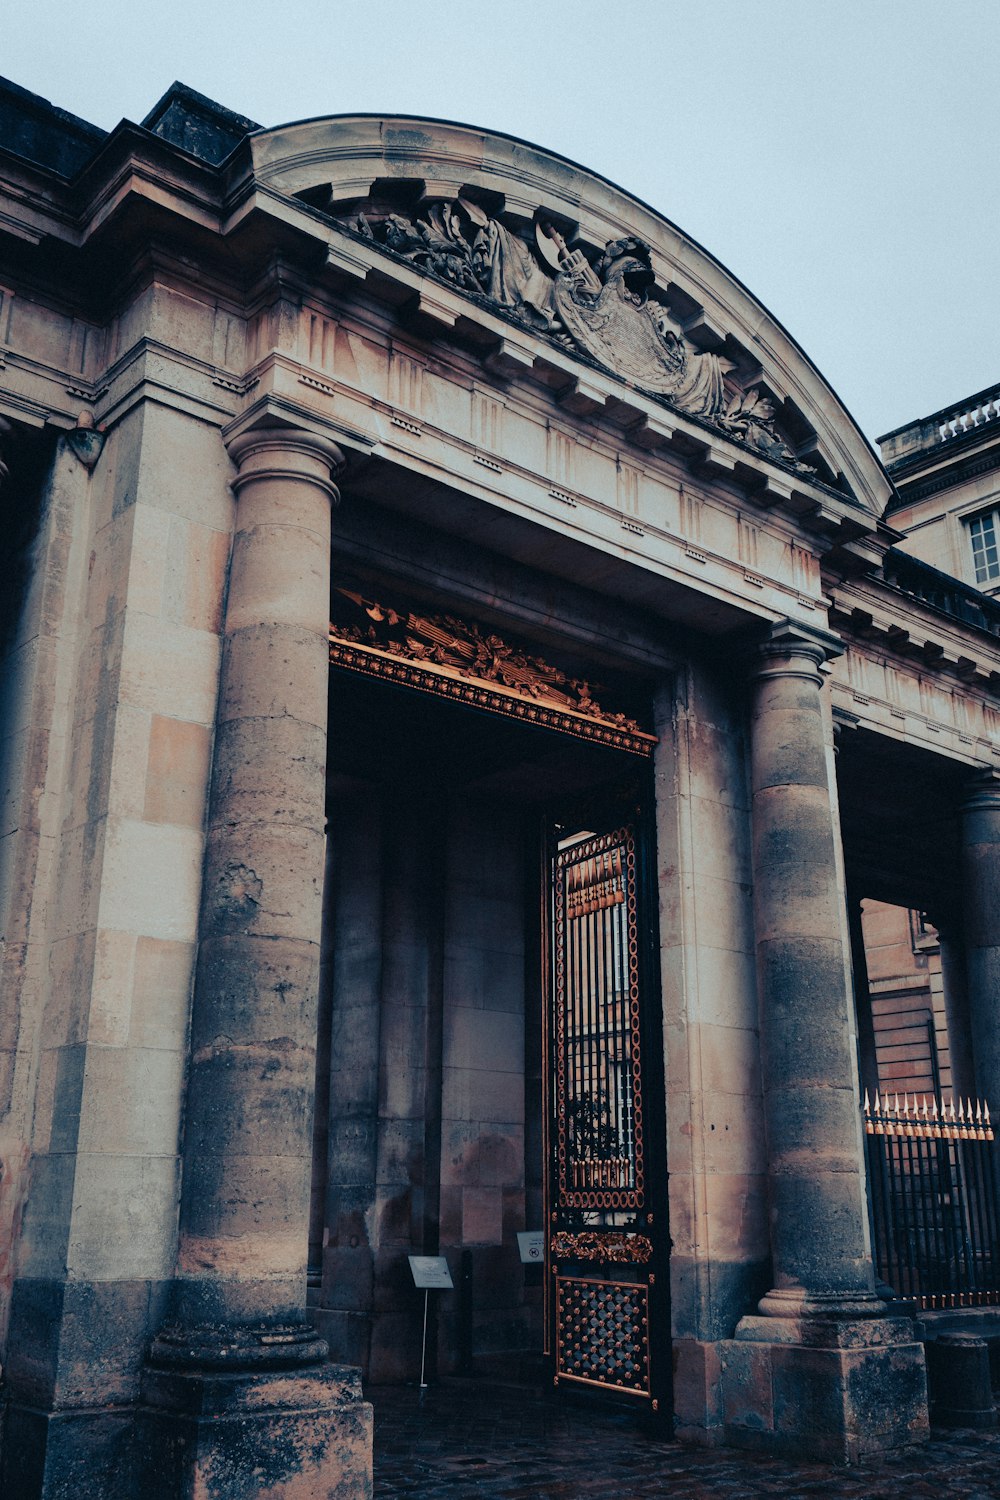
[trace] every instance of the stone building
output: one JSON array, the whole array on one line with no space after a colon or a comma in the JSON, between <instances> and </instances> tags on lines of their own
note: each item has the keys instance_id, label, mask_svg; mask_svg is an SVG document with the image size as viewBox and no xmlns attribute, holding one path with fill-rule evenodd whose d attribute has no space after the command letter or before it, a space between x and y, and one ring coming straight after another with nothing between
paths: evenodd
<instances>
[{"instance_id":1,"label":"stone building","mask_svg":"<svg viewBox=\"0 0 1000 1500\"><path fill-rule=\"evenodd\" d=\"M1000 556L998 552L997 513L1000 502L1000 386L996 385L879 438L880 453L897 490L886 517L902 533L900 549L991 596L1000 589Z\"/></svg>"},{"instance_id":2,"label":"stone building","mask_svg":"<svg viewBox=\"0 0 1000 1500\"><path fill-rule=\"evenodd\" d=\"M995 385L879 438L882 457L896 490L885 517L899 533L883 571L885 578L948 614L1000 634L1000 613L990 601L1000 587L996 523L1000 494L1000 386ZM863 1017L871 1014L871 1029L864 1019L860 1028L862 1077L870 1092L910 1090L916 1094L969 1095L976 1087L964 977L964 942L960 900L937 906L933 913L866 898L862 903L860 926L854 932L856 1004ZM911 555L925 564L915 570L906 563Z\"/></svg>"},{"instance_id":3,"label":"stone building","mask_svg":"<svg viewBox=\"0 0 1000 1500\"><path fill-rule=\"evenodd\" d=\"M862 1043L861 1067L862 1083L871 1098L879 1093L911 1093L919 1097L952 1098L951 1053L940 936L925 912L867 899L861 903L861 944L864 960L863 974L855 958L855 1003L862 1015L867 1005L871 1016L870 1048L866 1051ZM859 1036L868 1039L862 1022Z\"/></svg>"},{"instance_id":4,"label":"stone building","mask_svg":"<svg viewBox=\"0 0 1000 1500\"><path fill-rule=\"evenodd\" d=\"M367 1495L371 1418L359 1383L416 1379L423 1312L407 1256L445 1255L456 1289L436 1296L429 1352L438 1372L524 1371L650 1413L691 1443L733 1442L847 1461L927 1435L926 1364L912 1300L889 1302L873 1268L857 1054L867 1008L855 1008L850 925L863 899L933 914L965 976L954 1015L973 1093L1000 1099L995 1027L1000 822L997 606L901 550L897 490L841 403L792 338L733 276L660 214L584 168L514 139L432 120L340 116L265 130L176 85L142 123L103 132L8 84L0 92L0 400L7 577L4 592L0 1262L6 1491L12 1497ZM517 1235L541 1230L544 1265L521 1264Z\"/></svg>"}]
</instances>

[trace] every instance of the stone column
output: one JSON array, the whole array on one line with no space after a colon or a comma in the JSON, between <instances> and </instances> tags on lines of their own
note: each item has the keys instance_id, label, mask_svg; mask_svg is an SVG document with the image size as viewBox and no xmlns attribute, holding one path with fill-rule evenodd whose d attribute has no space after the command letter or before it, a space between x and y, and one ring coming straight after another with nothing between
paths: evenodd
<instances>
[{"instance_id":1,"label":"stone column","mask_svg":"<svg viewBox=\"0 0 1000 1500\"><path fill-rule=\"evenodd\" d=\"M858 1042L858 1053L862 1087L873 1102L879 1087L877 1052L864 934L862 901L849 892L847 901L853 976L853 993Z\"/></svg>"},{"instance_id":2,"label":"stone column","mask_svg":"<svg viewBox=\"0 0 1000 1500\"><path fill-rule=\"evenodd\" d=\"M931 916L938 931L941 962L941 973L950 1065L950 1089L941 1091L947 1095L964 1098L975 1095L978 1090L974 1061L966 973L966 958L961 914L949 911L944 918L932 911ZM988 1089L985 1094L992 1110L993 1106Z\"/></svg>"},{"instance_id":3,"label":"stone column","mask_svg":"<svg viewBox=\"0 0 1000 1500\"><path fill-rule=\"evenodd\" d=\"M186 1455L166 1494L198 1485L219 1461L228 1418L240 1421L240 1462L227 1458L226 1498L258 1494L263 1471L275 1498L302 1480L303 1466L344 1495L366 1495L365 1414L355 1373L324 1364L327 1349L305 1322L306 1283L324 851L331 503L339 498L331 476L343 460L334 443L297 429L267 428L242 433L228 447L236 464L237 524L231 563L192 1018L179 1242L171 1322L154 1342L145 1396L153 1418L153 1474L164 1461L163 1447ZM183 1441L156 1442L180 1422Z\"/></svg>"},{"instance_id":4,"label":"stone column","mask_svg":"<svg viewBox=\"0 0 1000 1500\"><path fill-rule=\"evenodd\" d=\"M908 1320L890 1318L875 1291L867 1227L857 1072L850 1015L850 967L843 894L837 881L839 830L825 730L821 665L840 650L838 638L784 621L771 627L754 660L750 745L754 892L761 1058L767 1140L773 1287L725 1348L726 1424L730 1439L846 1461L928 1435L922 1353Z\"/></svg>"},{"instance_id":5,"label":"stone column","mask_svg":"<svg viewBox=\"0 0 1000 1500\"><path fill-rule=\"evenodd\" d=\"M962 832L961 847L965 950L965 974L976 1091L988 1102L993 1119L1000 1119L1000 1028L997 1024L997 1003L1000 996L1000 773L990 768L974 777L962 807Z\"/></svg>"},{"instance_id":6,"label":"stone column","mask_svg":"<svg viewBox=\"0 0 1000 1500\"><path fill-rule=\"evenodd\" d=\"M762 648L754 671L751 740L753 863L762 1065L768 1145L775 1290L766 1297L764 1310L777 1315L806 1303L873 1301L874 1289L865 1225L864 1190L859 1156L858 1093L851 1038L849 972L845 957L842 904L836 878L836 839L822 711L820 665L838 648L833 640L789 626L775 628Z\"/></svg>"}]
</instances>

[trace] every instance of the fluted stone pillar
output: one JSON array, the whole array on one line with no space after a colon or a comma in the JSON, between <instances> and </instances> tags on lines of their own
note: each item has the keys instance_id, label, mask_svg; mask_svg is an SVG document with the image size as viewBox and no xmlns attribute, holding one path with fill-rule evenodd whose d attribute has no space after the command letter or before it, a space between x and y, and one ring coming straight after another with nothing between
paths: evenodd
<instances>
[{"instance_id":1,"label":"fluted stone pillar","mask_svg":"<svg viewBox=\"0 0 1000 1500\"><path fill-rule=\"evenodd\" d=\"M844 899L838 883L839 828L827 753L820 667L841 649L836 637L786 622L773 626L753 659L750 739L754 892L761 1056L767 1140L773 1287L724 1348L724 1397L729 1440L845 1461L927 1436L926 1397L922 1353L908 1320L891 1318L875 1289L868 1234Z\"/></svg>"},{"instance_id":2,"label":"fluted stone pillar","mask_svg":"<svg viewBox=\"0 0 1000 1500\"><path fill-rule=\"evenodd\" d=\"M187 1496L218 1469L227 1424L239 1424L238 1460L229 1455L219 1500L258 1494L263 1471L275 1498L314 1469L316 1488L289 1488L290 1495L366 1495L370 1484L370 1424L355 1372L326 1364L326 1346L305 1323L306 1285L323 877L330 577L330 510L339 495L331 477L343 460L334 443L297 429L263 428L243 433L230 444L238 506L229 585L193 1006L178 1254L171 1321L153 1344L147 1387L152 1481L160 1485L164 1451L181 1455L163 1493Z\"/></svg>"},{"instance_id":3,"label":"fluted stone pillar","mask_svg":"<svg viewBox=\"0 0 1000 1500\"><path fill-rule=\"evenodd\" d=\"M997 1021L1000 998L1000 772L987 770L972 778L962 809L962 890L965 948L965 975L976 1090L988 1103L994 1119L1000 1118L1000 1026Z\"/></svg>"}]
</instances>

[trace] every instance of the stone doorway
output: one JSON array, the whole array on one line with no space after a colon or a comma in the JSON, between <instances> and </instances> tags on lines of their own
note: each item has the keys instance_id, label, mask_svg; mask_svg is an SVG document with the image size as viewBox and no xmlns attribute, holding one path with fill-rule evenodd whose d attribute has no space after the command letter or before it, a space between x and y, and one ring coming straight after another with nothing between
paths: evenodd
<instances>
[{"instance_id":1,"label":"stone doorway","mask_svg":"<svg viewBox=\"0 0 1000 1500\"><path fill-rule=\"evenodd\" d=\"M544 1337L544 1269L520 1263L516 1232L543 1226L542 1057L542 939L546 812L557 799L603 793L644 768L638 756L334 668L331 672L328 842L310 1259L310 1313L337 1358L360 1366L371 1381L412 1382L419 1372L422 1299L411 1283L408 1254L446 1254L456 1290L431 1296L429 1368L439 1374L540 1371Z\"/></svg>"}]
</instances>

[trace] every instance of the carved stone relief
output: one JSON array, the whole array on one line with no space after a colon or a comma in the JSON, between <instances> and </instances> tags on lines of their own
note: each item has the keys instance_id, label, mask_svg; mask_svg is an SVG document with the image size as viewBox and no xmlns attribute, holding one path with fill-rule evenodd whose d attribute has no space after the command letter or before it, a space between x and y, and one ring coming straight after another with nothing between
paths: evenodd
<instances>
[{"instance_id":1,"label":"carved stone relief","mask_svg":"<svg viewBox=\"0 0 1000 1500\"><path fill-rule=\"evenodd\" d=\"M450 615L432 615L380 603L344 586L333 590L329 656L334 665L414 686L432 692L646 756L650 754L656 739L625 712L604 709L594 698L594 684L573 678L552 664L476 623Z\"/></svg>"},{"instance_id":2,"label":"carved stone relief","mask_svg":"<svg viewBox=\"0 0 1000 1500\"><path fill-rule=\"evenodd\" d=\"M672 322L666 306L649 296L655 281L649 245L632 236L611 241L593 261L580 249L570 247L555 225L536 214L531 242L477 204L460 197L433 205L414 217L376 208L341 220L344 226L430 274L500 309L535 332L585 357L680 411L704 421L753 450L805 473L812 468L798 460L775 426L775 414L769 398L760 389L727 388L725 377L735 369L731 362L711 352L699 352Z\"/></svg>"}]
</instances>

